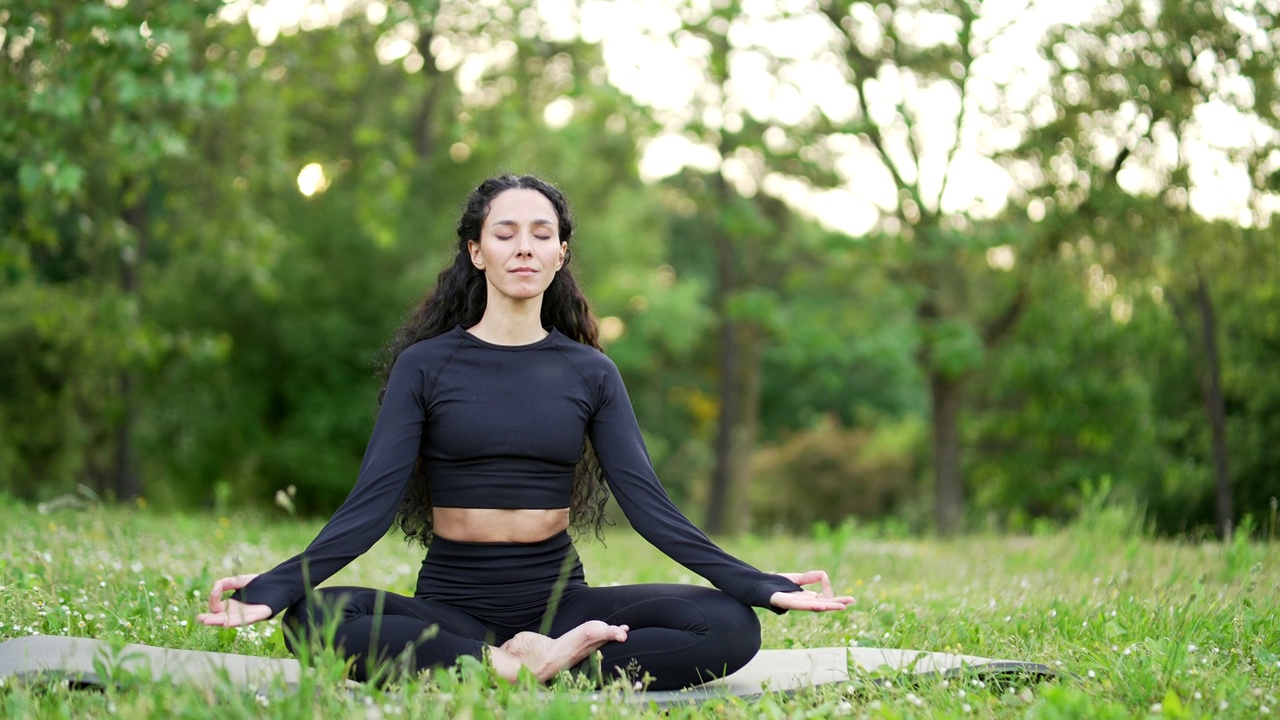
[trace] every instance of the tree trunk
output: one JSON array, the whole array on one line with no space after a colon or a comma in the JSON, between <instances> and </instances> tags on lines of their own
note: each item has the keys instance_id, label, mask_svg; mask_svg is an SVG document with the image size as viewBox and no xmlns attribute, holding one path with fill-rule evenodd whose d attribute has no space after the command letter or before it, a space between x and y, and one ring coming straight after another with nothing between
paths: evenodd
<instances>
[{"instance_id":1,"label":"tree trunk","mask_svg":"<svg viewBox=\"0 0 1280 720\"><path fill-rule=\"evenodd\" d=\"M722 310L718 355L720 405L715 446L715 459L711 478L706 515L706 532L713 534L724 533L728 528L729 503L735 476L735 445L734 438L740 412L739 402L741 398L737 386L739 356L737 350L738 324Z\"/></svg>"},{"instance_id":2,"label":"tree trunk","mask_svg":"<svg viewBox=\"0 0 1280 720\"><path fill-rule=\"evenodd\" d=\"M751 453L759 435L759 407L762 388L762 369L763 339L758 327L748 322L727 320L722 326L720 341L720 384L721 408L715 448L716 459L708 501L706 526L709 533L740 532L750 530Z\"/></svg>"},{"instance_id":3,"label":"tree trunk","mask_svg":"<svg viewBox=\"0 0 1280 720\"><path fill-rule=\"evenodd\" d=\"M119 388L122 410L115 433L115 448L113 474L114 492L117 500L131 500L141 497L143 489L140 475L138 471L133 439L133 429L136 419L136 402L134 394L132 373L126 368L119 374Z\"/></svg>"},{"instance_id":4,"label":"tree trunk","mask_svg":"<svg viewBox=\"0 0 1280 720\"><path fill-rule=\"evenodd\" d=\"M1223 540L1231 540L1233 516L1233 494L1230 482L1226 441L1225 405L1221 387L1221 374L1217 342L1216 321L1211 297L1204 275L1198 272L1196 298L1201 317L1201 335L1204 363L1199 377L1205 409L1210 425L1215 481L1215 509L1218 528Z\"/></svg>"},{"instance_id":5,"label":"tree trunk","mask_svg":"<svg viewBox=\"0 0 1280 720\"><path fill-rule=\"evenodd\" d=\"M741 356L739 364L741 394L740 415L733 451L736 458L732 488L733 505L735 512L731 520L730 530L746 532L751 530L751 502L752 470L751 455L756 446L759 434L760 406L763 375L762 359L765 340L759 326L753 323L740 335L743 344L740 348Z\"/></svg>"},{"instance_id":6,"label":"tree trunk","mask_svg":"<svg viewBox=\"0 0 1280 720\"><path fill-rule=\"evenodd\" d=\"M436 64L436 60L432 54L430 46L434 36L434 26L437 8L433 6L430 12L430 24L425 23L420 26L417 49L425 61L422 74L429 86L413 122L413 137L415 154L420 163L430 160L435 150L434 142L435 136L434 117L444 80Z\"/></svg>"},{"instance_id":7,"label":"tree trunk","mask_svg":"<svg viewBox=\"0 0 1280 720\"><path fill-rule=\"evenodd\" d=\"M933 462L935 479L935 517L939 534L952 535L959 527L964 501L963 482L960 465L959 417L961 393L961 379L948 376L937 370L929 370L929 382L931 409Z\"/></svg>"},{"instance_id":8,"label":"tree trunk","mask_svg":"<svg viewBox=\"0 0 1280 720\"><path fill-rule=\"evenodd\" d=\"M137 414L133 372L128 366L121 368L118 377L120 412L114 440L113 489L117 500L131 500L141 497L143 493L142 479L138 470L133 435ZM140 267L146 254L149 231L145 192L140 194L126 209L122 217L135 234L136 243L132 253L123 253L120 278L121 288L126 297L131 296L140 306Z\"/></svg>"}]
</instances>

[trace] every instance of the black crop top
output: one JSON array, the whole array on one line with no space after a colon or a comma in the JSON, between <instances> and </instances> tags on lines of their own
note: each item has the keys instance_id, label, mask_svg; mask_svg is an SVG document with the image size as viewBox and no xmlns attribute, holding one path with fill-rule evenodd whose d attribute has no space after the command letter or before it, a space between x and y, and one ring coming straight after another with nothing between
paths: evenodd
<instances>
[{"instance_id":1,"label":"black crop top","mask_svg":"<svg viewBox=\"0 0 1280 720\"><path fill-rule=\"evenodd\" d=\"M260 576L233 596L242 602L268 605L278 614L373 545L390 528L414 465L421 452L434 506L488 508L568 508L575 467L582 454L584 437L590 438L613 495L634 529L660 550L744 604L769 608L771 594L801 589L784 577L759 571L722 551L689 521L670 500L654 472L622 380L613 362L597 350L569 339L553 328L546 338L530 345L504 346L487 343L459 328L408 347L397 359L353 490L305 551Z\"/></svg>"}]
</instances>

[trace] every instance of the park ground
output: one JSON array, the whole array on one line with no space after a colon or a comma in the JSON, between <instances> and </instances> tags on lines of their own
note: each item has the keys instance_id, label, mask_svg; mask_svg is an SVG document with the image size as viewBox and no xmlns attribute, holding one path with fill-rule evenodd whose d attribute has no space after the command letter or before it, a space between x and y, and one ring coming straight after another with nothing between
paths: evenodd
<instances>
[{"instance_id":1,"label":"park ground","mask_svg":"<svg viewBox=\"0 0 1280 720\"><path fill-rule=\"evenodd\" d=\"M661 708L619 704L561 681L550 694L495 680L478 664L383 688L337 689L342 667L323 659L297 692L258 696L228 688L218 693L129 681L101 692L7 682L0 689L0 717L279 717L414 718L557 717L983 718L1262 717L1280 715L1280 549L1270 528L1230 542L1153 538L1127 510L1096 506L1070 525L1021 536L972 535L953 539L909 538L869 526L818 527L804 537L758 534L724 540L725 548L764 569L829 571L838 591L858 598L849 611L838 614L762 614L764 648L851 645L922 649L1046 663L1067 673L1061 681L993 687L965 678L916 682L889 676L783 697L717 700L698 707ZM304 546L321 525L277 513L172 515L138 507L39 512L31 507L0 500L0 640L40 633L269 656L286 656L276 620L240 631L207 629L194 621L214 578L265 569ZM592 584L700 581L623 528L599 542L579 542ZM411 593L421 552L390 535L330 582L371 585Z\"/></svg>"}]
</instances>

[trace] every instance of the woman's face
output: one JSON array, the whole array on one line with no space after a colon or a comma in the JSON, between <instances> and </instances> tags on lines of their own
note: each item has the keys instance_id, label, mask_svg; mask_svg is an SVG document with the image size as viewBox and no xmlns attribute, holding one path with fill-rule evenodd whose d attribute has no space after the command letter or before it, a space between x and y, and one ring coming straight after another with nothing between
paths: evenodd
<instances>
[{"instance_id":1,"label":"woman's face","mask_svg":"<svg viewBox=\"0 0 1280 720\"><path fill-rule=\"evenodd\" d=\"M490 302L499 296L518 301L542 296L563 263L568 243L561 242L558 233L558 219L551 203L542 193L531 189L511 189L494 196L477 240L467 241L472 263L486 275Z\"/></svg>"}]
</instances>

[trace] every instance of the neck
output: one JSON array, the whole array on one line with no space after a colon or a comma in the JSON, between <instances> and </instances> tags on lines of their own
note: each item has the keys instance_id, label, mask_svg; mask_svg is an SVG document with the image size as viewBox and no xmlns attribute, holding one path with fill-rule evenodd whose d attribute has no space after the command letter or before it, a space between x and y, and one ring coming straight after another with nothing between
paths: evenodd
<instances>
[{"instance_id":1,"label":"neck","mask_svg":"<svg viewBox=\"0 0 1280 720\"><path fill-rule=\"evenodd\" d=\"M522 345L534 343L546 337L548 333L541 325L541 313L542 295L521 302L497 301L491 296L481 319L474 327L466 328L468 332L484 341L500 345Z\"/></svg>"}]
</instances>

